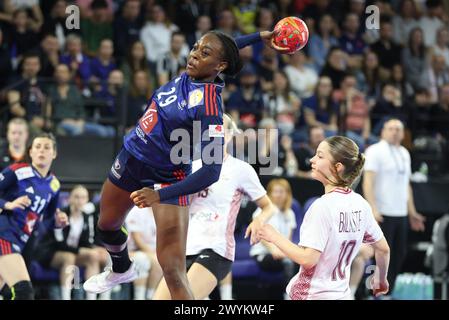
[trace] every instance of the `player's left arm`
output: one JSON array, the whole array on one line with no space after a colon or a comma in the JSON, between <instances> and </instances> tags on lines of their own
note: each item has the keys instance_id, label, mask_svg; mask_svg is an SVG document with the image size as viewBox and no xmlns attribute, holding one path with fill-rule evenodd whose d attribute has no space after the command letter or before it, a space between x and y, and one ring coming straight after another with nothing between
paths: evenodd
<instances>
[{"instance_id":1,"label":"player's left arm","mask_svg":"<svg viewBox=\"0 0 449 320\"><path fill-rule=\"evenodd\" d=\"M250 241L251 245L256 244L259 240L257 236L258 230L262 228L262 227L271 217L275 213L277 209L266 194L260 198L255 201L258 207L262 210L260 214L255 217L247 228L245 234L245 238L251 235Z\"/></svg>"},{"instance_id":2,"label":"player's left arm","mask_svg":"<svg viewBox=\"0 0 449 320\"><path fill-rule=\"evenodd\" d=\"M314 267L318 262L321 256L321 252L315 249L298 245L293 243L288 239L282 235L274 228L270 224L265 224L259 232L258 234L260 238L272 243L275 245L289 258L306 269Z\"/></svg>"}]
</instances>

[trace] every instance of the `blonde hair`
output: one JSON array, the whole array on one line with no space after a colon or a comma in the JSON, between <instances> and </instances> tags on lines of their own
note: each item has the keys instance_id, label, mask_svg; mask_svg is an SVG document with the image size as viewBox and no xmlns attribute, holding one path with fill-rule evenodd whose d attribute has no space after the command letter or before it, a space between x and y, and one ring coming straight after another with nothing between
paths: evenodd
<instances>
[{"instance_id":1,"label":"blonde hair","mask_svg":"<svg viewBox=\"0 0 449 320\"><path fill-rule=\"evenodd\" d=\"M359 148L355 142L347 137L339 136L333 136L325 139L329 146L330 153L334 161L331 171L336 180L335 182L328 179L332 185L347 187L351 186L361 173L365 162L365 156L359 152ZM342 174L338 173L334 165L339 162L344 165L344 170Z\"/></svg>"},{"instance_id":2,"label":"blonde hair","mask_svg":"<svg viewBox=\"0 0 449 320\"><path fill-rule=\"evenodd\" d=\"M292 193L291 187L289 183L286 179L280 178L278 179L274 179L269 182L267 186L267 195L271 198L270 196L273 191L274 187L279 185L280 186L284 188L287 193L287 198L281 208L278 208L282 211L286 211L286 210L291 208L293 198Z\"/></svg>"}]
</instances>

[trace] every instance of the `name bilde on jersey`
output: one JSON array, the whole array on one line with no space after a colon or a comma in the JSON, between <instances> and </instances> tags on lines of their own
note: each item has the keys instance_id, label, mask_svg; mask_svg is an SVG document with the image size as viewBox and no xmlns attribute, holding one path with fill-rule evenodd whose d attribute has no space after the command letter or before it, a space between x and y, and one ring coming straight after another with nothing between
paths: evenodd
<instances>
[{"instance_id":1,"label":"name bilde on jersey","mask_svg":"<svg viewBox=\"0 0 449 320\"><path fill-rule=\"evenodd\" d=\"M22 246L27 242L36 224L45 218L49 224L54 224L54 214L58 204L60 185L59 181L53 174L43 177L31 166L27 164L13 164L4 170L1 174L0 185L0 190L4 192L1 197L2 202L11 202L20 197L25 195L31 200L31 204L24 209L16 208L11 211L5 211L0 216L0 238L16 243L20 241L19 245Z\"/></svg>"},{"instance_id":2,"label":"name bilde on jersey","mask_svg":"<svg viewBox=\"0 0 449 320\"><path fill-rule=\"evenodd\" d=\"M205 83L194 81L185 73L158 89L153 95L144 114L138 122L135 128L124 138L124 145L127 151L143 162L161 170L171 170L186 164L190 165L196 140L201 143L202 148L214 139L220 139L223 145L223 128L221 91L224 84L210 83ZM182 146L188 150L186 155L183 148L182 160L179 156L175 161L171 155L172 148L176 146L179 150ZM175 141L169 139L173 133ZM174 130L183 128L183 132Z\"/></svg>"}]
</instances>

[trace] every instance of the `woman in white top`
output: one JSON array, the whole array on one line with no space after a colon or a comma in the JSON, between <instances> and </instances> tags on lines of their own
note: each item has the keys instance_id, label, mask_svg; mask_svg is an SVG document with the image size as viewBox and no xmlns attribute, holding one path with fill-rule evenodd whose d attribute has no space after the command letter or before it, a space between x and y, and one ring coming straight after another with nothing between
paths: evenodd
<instances>
[{"instance_id":1,"label":"woman in white top","mask_svg":"<svg viewBox=\"0 0 449 320\"><path fill-rule=\"evenodd\" d=\"M275 245L287 256L300 265L300 272L293 277L287 287L287 292L292 300L317 299L350 299L349 281L351 264L362 243L370 244L374 247L377 266L374 276L371 280L373 291L376 296L388 292L389 285L387 280L387 276L390 254L389 247L380 228L374 219L370 205L363 197L349 189L362 170L364 162L364 155L360 153L356 144L347 137L335 136L326 139L318 146L316 154L311 160L312 168L311 177L323 183L325 190L325 194L315 201L305 215L300 231L300 243L297 245L291 242L268 224L258 231L258 237Z\"/></svg>"},{"instance_id":2,"label":"woman in white top","mask_svg":"<svg viewBox=\"0 0 449 320\"><path fill-rule=\"evenodd\" d=\"M189 284L196 300L203 299L207 297L221 280L222 280L230 273L235 253L234 229L242 198L245 193L261 208L261 214L253 220L246 230L246 237L250 235L252 244L257 241L255 232L276 210L260 182L256 172L249 164L234 157L227 153L227 145L231 141L233 133L239 131L229 115L224 114L225 138L223 162L219 180L206 189L193 196L189 210L190 214L186 253ZM170 299L170 294L163 278L153 297L154 300L163 300Z\"/></svg>"},{"instance_id":3,"label":"woman in white top","mask_svg":"<svg viewBox=\"0 0 449 320\"><path fill-rule=\"evenodd\" d=\"M282 236L291 241L293 233L297 226L294 212L291 208L292 200L292 193L290 183L285 179L272 179L267 186L267 193L269 198L278 209L269 220L267 223L274 227ZM286 285L289 279L294 275L294 265L291 259L287 258L283 252L273 244L262 240L258 243L252 246L250 250L250 256L254 257L262 270L270 272L283 272L285 276ZM253 216L256 217L260 214L260 209L257 209Z\"/></svg>"}]
</instances>

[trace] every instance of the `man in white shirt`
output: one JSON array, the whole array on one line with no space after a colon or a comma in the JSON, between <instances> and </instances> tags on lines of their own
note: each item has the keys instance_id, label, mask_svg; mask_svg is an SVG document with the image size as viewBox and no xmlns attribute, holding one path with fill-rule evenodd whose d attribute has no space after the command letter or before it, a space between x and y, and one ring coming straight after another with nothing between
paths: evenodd
<instances>
[{"instance_id":1,"label":"man in white shirt","mask_svg":"<svg viewBox=\"0 0 449 320\"><path fill-rule=\"evenodd\" d=\"M413 231L424 231L424 217L417 212L414 204L413 193L410 183L411 169L411 161L409 152L401 144L404 137L404 125L399 119L391 119L385 122L381 135L381 141L369 147L366 151L366 160L364 169L363 188L365 198L371 205L375 219L379 223L391 249L391 257L388 280L392 292L395 279L401 269L407 250L407 242L408 220Z\"/></svg>"}]
</instances>

